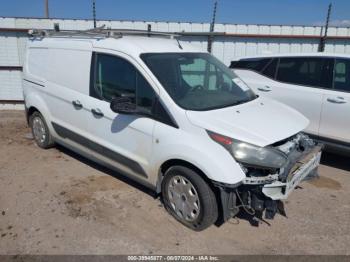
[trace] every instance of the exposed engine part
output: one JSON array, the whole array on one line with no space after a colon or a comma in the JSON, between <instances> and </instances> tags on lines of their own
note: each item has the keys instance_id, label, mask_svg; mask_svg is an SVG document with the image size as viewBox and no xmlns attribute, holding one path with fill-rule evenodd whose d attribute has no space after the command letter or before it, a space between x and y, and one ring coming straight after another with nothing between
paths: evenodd
<instances>
[{"instance_id":1,"label":"exposed engine part","mask_svg":"<svg viewBox=\"0 0 350 262\"><path fill-rule=\"evenodd\" d=\"M315 142L306 135L302 133L299 133L293 137L279 142L274 145L275 147L276 148L288 155L293 151L296 150L300 152L304 151L306 149L315 145Z\"/></svg>"},{"instance_id":2,"label":"exposed engine part","mask_svg":"<svg viewBox=\"0 0 350 262\"><path fill-rule=\"evenodd\" d=\"M316 143L306 135L302 133L300 133L292 137L276 143L272 146L286 154L288 160L285 166L277 170L275 169L263 169L248 167L244 167L244 172L246 173L247 177L243 183L253 185L264 184L268 184L278 180L282 182L286 182L288 175L292 172L296 170L301 159L302 159L316 148Z\"/></svg>"},{"instance_id":3,"label":"exposed engine part","mask_svg":"<svg viewBox=\"0 0 350 262\"><path fill-rule=\"evenodd\" d=\"M239 201L238 206L241 206L248 214L261 220L263 217L264 212L265 214L265 219L273 219L277 213L286 216L286 212L285 211L283 202L279 200L273 200L263 195L261 191L256 188L252 188L251 190L247 188L241 188L245 191L236 191Z\"/></svg>"}]
</instances>

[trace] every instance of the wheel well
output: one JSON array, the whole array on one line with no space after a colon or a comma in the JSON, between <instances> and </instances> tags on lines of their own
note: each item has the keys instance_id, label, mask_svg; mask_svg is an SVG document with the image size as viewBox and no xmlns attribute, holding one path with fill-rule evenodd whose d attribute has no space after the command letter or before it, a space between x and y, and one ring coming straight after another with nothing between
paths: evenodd
<instances>
[{"instance_id":1,"label":"wheel well","mask_svg":"<svg viewBox=\"0 0 350 262\"><path fill-rule=\"evenodd\" d=\"M215 188L211 180L207 177L203 171L191 163L184 160L176 159L170 159L172 160L168 160L161 165L158 179L157 188L157 193L160 193L161 191L161 186L162 180L164 175L168 169L174 166L183 166L188 168L194 171L204 179L213 190L215 190Z\"/></svg>"},{"instance_id":2,"label":"wheel well","mask_svg":"<svg viewBox=\"0 0 350 262\"><path fill-rule=\"evenodd\" d=\"M31 115L35 112L40 112L36 107L32 106L28 108L27 113L26 111L27 124L29 124L29 119Z\"/></svg>"}]
</instances>

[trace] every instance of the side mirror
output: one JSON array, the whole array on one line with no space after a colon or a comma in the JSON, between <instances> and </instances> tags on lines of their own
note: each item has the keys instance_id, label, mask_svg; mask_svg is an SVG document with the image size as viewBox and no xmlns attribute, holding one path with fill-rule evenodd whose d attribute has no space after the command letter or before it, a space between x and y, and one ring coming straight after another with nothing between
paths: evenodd
<instances>
[{"instance_id":1,"label":"side mirror","mask_svg":"<svg viewBox=\"0 0 350 262\"><path fill-rule=\"evenodd\" d=\"M132 103L132 98L129 96L123 96L119 97L113 98L110 104L110 107L113 112L123 114L136 114L137 112L137 107L135 103L133 101Z\"/></svg>"}]
</instances>

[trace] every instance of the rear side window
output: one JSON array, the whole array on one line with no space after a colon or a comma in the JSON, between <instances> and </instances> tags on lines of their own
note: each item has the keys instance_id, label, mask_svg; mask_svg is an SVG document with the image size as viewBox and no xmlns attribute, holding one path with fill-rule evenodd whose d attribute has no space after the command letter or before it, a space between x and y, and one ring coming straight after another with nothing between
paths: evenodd
<instances>
[{"instance_id":1,"label":"rear side window","mask_svg":"<svg viewBox=\"0 0 350 262\"><path fill-rule=\"evenodd\" d=\"M334 74L334 88L335 90L344 91L350 92L350 60L344 59L337 59L335 63Z\"/></svg>"},{"instance_id":2,"label":"rear side window","mask_svg":"<svg viewBox=\"0 0 350 262\"><path fill-rule=\"evenodd\" d=\"M259 72L265 68L269 63L272 59L268 58L258 58L256 59L244 59L236 62L232 62L230 68L237 69L246 69L255 71Z\"/></svg>"},{"instance_id":3,"label":"rear side window","mask_svg":"<svg viewBox=\"0 0 350 262\"><path fill-rule=\"evenodd\" d=\"M92 96L110 102L113 98L121 96L122 94L129 96L138 106L143 108L150 113L152 110L153 103L155 98L155 93L153 89L146 80L133 65L124 59L114 56L102 54L97 54L95 65L95 74L93 84Z\"/></svg>"},{"instance_id":4,"label":"rear side window","mask_svg":"<svg viewBox=\"0 0 350 262\"><path fill-rule=\"evenodd\" d=\"M311 58L299 57L296 58L281 58L278 68L277 75L277 80L283 82L307 86L329 88L331 87L331 71L332 59L312 57Z\"/></svg>"}]
</instances>

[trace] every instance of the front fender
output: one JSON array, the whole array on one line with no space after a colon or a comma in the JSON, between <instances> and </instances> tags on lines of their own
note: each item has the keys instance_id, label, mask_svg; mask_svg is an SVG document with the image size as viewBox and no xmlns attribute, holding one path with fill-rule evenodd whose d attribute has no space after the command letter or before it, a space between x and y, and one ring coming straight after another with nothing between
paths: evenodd
<instances>
[{"instance_id":1,"label":"front fender","mask_svg":"<svg viewBox=\"0 0 350 262\"><path fill-rule=\"evenodd\" d=\"M154 165L157 169L159 171L163 163L169 160L182 160L190 163L198 168L211 180L227 184L237 184L245 179L245 174L238 163L234 159L228 151L205 135L195 135L178 130L180 129L169 128L168 132L157 133L156 129L155 134L159 142L155 144L153 153ZM158 181L151 181L156 185Z\"/></svg>"}]
</instances>

